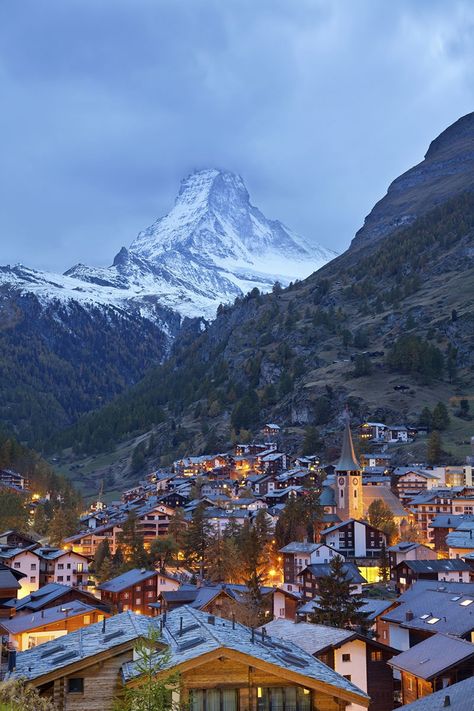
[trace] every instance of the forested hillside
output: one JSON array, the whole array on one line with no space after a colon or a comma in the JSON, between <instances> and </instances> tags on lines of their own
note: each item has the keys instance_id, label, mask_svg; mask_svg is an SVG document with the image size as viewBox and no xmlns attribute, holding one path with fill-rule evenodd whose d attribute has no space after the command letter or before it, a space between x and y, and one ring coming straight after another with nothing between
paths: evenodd
<instances>
[{"instance_id":1,"label":"forested hillside","mask_svg":"<svg viewBox=\"0 0 474 711\"><path fill-rule=\"evenodd\" d=\"M355 420L368 416L416 423L422 409L472 389L474 350L474 195L467 193L451 199L411 225L379 241L350 250L305 280L283 290L276 284L272 294L261 296L256 289L230 307L220 307L217 319L199 337L178 337L171 358L162 366L152 369L143 381L100 411L84 417L76 426L53 439L54 448L73 447L78 454L110 450L121 440L153 430L146 453L162 463L178 453L224 448L234 438L250 437L267 420L278 421L291 434L292 428L320 428L319 434L333 430L345 402L349 402ZM406 390L393 390L397 384L405 384Z\"/></svg>"}]
</instances>

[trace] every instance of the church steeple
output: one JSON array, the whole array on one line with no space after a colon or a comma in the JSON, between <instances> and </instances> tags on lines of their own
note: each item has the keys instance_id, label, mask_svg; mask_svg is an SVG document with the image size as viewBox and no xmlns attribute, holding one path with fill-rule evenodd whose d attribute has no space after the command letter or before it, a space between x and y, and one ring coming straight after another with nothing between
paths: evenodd
<instances>
[{"instance_id":1,"label":"church steeple","mask_svg":"<svg viewBox=\"0 0 474 711\"><path fill-rule=\"evenodd\" d=\"M336 471L360 471L361 467L355 454L350 427L349 418L347 415L345 419L346 420L343 438L341 454L339 461L336 467Z\"/></svg>"},{"instance_id":2,"label":"church steeple","mask_svg":"<svg viewBox=\"0 0 474 711\"><path fill-rule=\"evenodd\" d=\"M355 454L350 427L349 417L349 413L346 411L345 424L343 436L341 453L339 461L335 468L336 482L336 491L337 513L341 520L356 519L361 519L363 514L362 487L362 470Z\"/></svg>"}]
</instances>

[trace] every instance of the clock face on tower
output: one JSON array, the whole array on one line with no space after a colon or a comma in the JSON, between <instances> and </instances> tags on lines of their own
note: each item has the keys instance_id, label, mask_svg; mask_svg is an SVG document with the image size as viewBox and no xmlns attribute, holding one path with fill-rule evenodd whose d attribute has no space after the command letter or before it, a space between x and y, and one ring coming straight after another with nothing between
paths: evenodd
<instances>
[{"instance_id":1,"label":"clock face on tower","mask_svg":"<svg viewBox=\"0 0 474 711\"><path fill-rule=\"evenodd\" d=\"M339 480L339 485L343 486L345 483L345 479L344 477L340 477Z\"/></svg>"}]
</instances>

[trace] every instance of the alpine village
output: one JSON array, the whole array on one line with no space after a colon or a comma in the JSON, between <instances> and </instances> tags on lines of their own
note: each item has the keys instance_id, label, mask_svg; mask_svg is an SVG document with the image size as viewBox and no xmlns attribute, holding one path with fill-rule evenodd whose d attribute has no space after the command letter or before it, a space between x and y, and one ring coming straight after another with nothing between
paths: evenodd
<instances>
[{"instance_id":1,"label":"alpine village","mask_svg":"<svg viewBox=\"0 0 474 711\"><path fill-rule=\"evenodd\" d=\"M461 117L432 141L423 161L396 179L342 254L305 242L252 206L241 177L214 167L196 171L183 180L173 209L120 251L110 268L75 266L60 276L19 265L0 267L0 710L5 711L422 711L474 710L474 116ZM250 267L244 275L238 261L243 253ZM275 268L272 255L289 264Z\"/></svg>"}]
</instances>

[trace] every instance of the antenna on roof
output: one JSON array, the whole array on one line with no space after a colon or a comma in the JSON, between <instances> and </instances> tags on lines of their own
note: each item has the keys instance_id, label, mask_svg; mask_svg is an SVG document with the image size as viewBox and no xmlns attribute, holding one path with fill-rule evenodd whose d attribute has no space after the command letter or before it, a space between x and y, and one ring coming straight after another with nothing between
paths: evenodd
<instances>
[{"instance_id":1,"label":"antenna on roof","mask_svg":"<svg viewBox=\"0 0 474 711\"><path fill-rule=\"evenodd\" d=\"M102 634L105 634L106 628L106 620L105 615L102 621Z\"/></svg>"},{"instance_id":2,"label":"antenna on roof","mask_svg":"<svg viewBox=\"0 0 474 711\"><path fill-rule=\"evenodd\" d=\"M251 631L251 642L254 643L255 641L255 630L252 626Z\"/></svg>"},{"instance_id":3,"label":"antenna on roof","mask_svg":"<svg viewBox=\"0 0 474 711\"><path fill-rule=\"evenodd\" d=\"M183 632L183 618L184 617L180 616L180 624L179 635L182 636Z\"/></svg>"}]
</instances>

